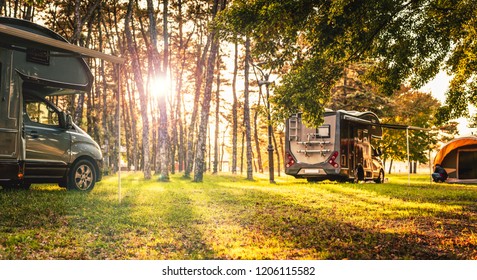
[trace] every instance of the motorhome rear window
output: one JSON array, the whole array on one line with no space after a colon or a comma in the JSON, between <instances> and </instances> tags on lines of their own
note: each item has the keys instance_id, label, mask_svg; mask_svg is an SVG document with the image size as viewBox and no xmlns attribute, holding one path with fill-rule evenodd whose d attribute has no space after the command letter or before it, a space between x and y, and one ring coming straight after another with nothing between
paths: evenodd
<instances>
[{"instance_id":1,"label":"motorhome rear window","mask_svg":"<svg viewBox=\"0 0 477 280\"><path fill-rule=\"evenodd\" d=\"M316 130L316 137L319 138L329 138L330 136L330 125L325 125L318 127Z\"/></svg>"}]
</instances>

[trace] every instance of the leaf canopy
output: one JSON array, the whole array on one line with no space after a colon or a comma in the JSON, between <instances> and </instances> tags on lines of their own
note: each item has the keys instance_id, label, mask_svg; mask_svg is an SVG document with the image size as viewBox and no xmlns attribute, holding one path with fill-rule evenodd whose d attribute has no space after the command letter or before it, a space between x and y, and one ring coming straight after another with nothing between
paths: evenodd
<instances>
[{"instance_id":1,"label":"leaf canopy","mask_svg":"<svg viewBox=\"0 0 477 280\"><path fill-rule=\"evenodd\" d=\"M286 71L281 84L276 87L274 101L284 116L293 112L302 111L305 121L312 125L319 125L322 120L322 113L325 105L330 98L330 91L347 66L353 63L372 60L374 65L366 77L369 82L373 83L379 93L390 96L404 84L418 88L434 77L439 71L446 70L453 78L447 95L448 103L437 115L443 119L465 115L467 104L477 104L477 83L475 74L477 69L477 44L475 40L477 33L477 0L410 0L406 1L388 0L372 0L366 1L346 0L241 0L234 2L222 17L237 31L246 33L254 39L254 51L256 57L265 57L270 63L269 67L285 67Z\"/></svg>"}]
</instances>

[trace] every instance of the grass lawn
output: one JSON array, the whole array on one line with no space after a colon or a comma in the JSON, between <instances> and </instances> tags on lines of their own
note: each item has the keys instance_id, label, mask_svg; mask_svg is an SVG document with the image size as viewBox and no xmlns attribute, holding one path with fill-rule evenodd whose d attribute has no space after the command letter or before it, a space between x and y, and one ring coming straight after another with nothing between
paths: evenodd
<instances>
[{"instance_id":1,"label":"grass lawn","mask_svg":"<svg viewBox=\"0 0 477 280\"><path fill-rule=\"evenodd\" d=\"M55 186L35 185L28 191L0 191L0 259L253 259L257 260L268 259L477 259L477 185L430 184L427 175L413 175L409 186L406 176L391 176L386 184L310 183L290 177L276 177L277 184L271 185L266 177L256 176L256 181L246 181L243 177L224 174L218 176L206 175L203 183L193 183L173 174L170 182L144 181L141 173L122 173L122 202L118 202L117 177L107 177L89 194L70 192Z\"/></svg>"}]
</instances>

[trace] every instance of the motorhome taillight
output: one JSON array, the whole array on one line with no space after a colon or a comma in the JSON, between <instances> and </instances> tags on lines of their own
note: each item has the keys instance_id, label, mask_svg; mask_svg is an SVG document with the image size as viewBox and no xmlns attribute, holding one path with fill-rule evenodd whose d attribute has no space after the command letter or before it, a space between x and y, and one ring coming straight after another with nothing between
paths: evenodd
<instances>
[{"instance_id":1,"label":"motorhome taillight","mask_svg":"<svg viewBox=\"0 0 477 280\"><path fill-rule=\"evenodd\" d=\"M340 165L336 162L336 158L337 159L339 155L338 151L334 151L330 157L328 161L328 163L332 165L334 168L338 168L339 166Z\"/></svg>"},{"instance_id":2,"label":"motorhome taillight","mask_svg":"<svg viewBox=\"0 0 477 280\"><path fill-rule=\"evenodd\" d=\"M295 160L291 154L287 152L286 155L287 161L286 166L287 168L290 167L295 164L296 161Z\"/></svg>"}]
</instances>

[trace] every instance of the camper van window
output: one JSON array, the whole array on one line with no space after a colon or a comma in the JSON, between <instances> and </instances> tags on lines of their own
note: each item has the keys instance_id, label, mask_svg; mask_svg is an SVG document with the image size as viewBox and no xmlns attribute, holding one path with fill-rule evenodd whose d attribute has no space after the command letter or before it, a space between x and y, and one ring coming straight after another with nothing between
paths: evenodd
<instances>
[{"instance_id":1,"label":"camper van window","mask_svg":"<svg viewBox=\"0 0 477 280\"><path fill-rule=\"evenodd\" d=\"M26 61L44 65L50 65L50 55L49 51L33 48L27 48L26 51Z\"/></svg>"},{"instance_id":2,"label":"camper van window","mask_svg":"<svg viewBox=\"0 0 477 280\"><path fill-rule=\"evenodd\" d=\"M58 113L44 101L36 100L28 100L25 102L26 108L26 113L30 121L45 125L49 125L58 126L59 124L59 120Z\"/></svg>"},{"instance_id":3,"label":"camper van window","mask_svg":"<svg viewBox=\"0 0 477 280\"><path fill-rule=\"evenodd\" d=\"M318 127L316 130L316 137L319 138L329 138L330 136L330 125L325 125Z\"/></svg>"}]
</instances>

